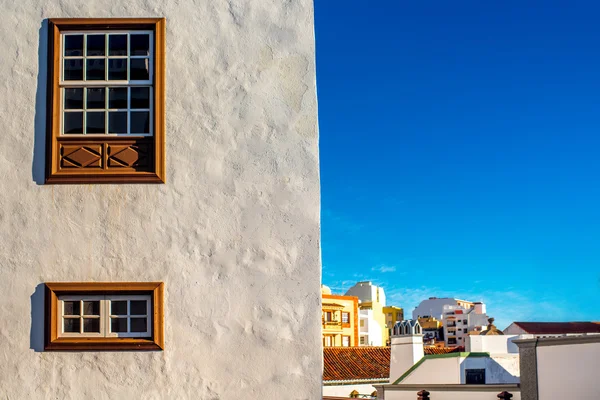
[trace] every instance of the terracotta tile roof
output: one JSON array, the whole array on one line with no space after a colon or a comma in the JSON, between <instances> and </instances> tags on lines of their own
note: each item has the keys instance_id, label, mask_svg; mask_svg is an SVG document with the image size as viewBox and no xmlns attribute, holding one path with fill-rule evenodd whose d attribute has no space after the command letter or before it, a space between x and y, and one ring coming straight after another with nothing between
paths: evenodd
<instances>
[{"instance_id":1,"label":"terracotta tile roof","mask_svg":"<svg viewBox=\"0 0 600 400\"><path fill-rule=\"evenodd\" d=\"M426 355L430 355L445 354L457 352L464 352L464 347L460 346L456 347L441 347L428 346L424 347L424 354Z\"/></svg>"},{"instance_id":2,"label":"terracotta tile roof","mask_svg":"<svg viewBox=\"0 0 600 400\"><path fill-rule=\"evenodd\" d=\"M323 381L349 381L371 379L389 379L390 354L391 352L390 347L381 347L362 346L358 347L324 347L324 366ZM464 351L464 347L456 347L452 348L442 347L432 347L428 346L424 348L424 355L445 354Z\"/></svg>"},{"instance_id":3,"label":"terracotta tile roof","mask_svg":"<svg viewBox=\"0 0 600 400\"><path fill-rule=\"evenodd\" d=\"M350 381L370 379L389 379L390 357L390 347L381 347L362 346L358 347L328 347L324 348L324 364L323 381Z\"/></svg>"},{"instance_id":4,"label":"terracotta tile roof","mask_svg":"<svg viewBox=\"0 0 600 400\"><path fill-rule=\"evenodd\" d=\"M514 322L514 324L520 327L529 334L567 334L590 333L600 333L600 323L594 322Z\"/></svg>"}]
</instances>

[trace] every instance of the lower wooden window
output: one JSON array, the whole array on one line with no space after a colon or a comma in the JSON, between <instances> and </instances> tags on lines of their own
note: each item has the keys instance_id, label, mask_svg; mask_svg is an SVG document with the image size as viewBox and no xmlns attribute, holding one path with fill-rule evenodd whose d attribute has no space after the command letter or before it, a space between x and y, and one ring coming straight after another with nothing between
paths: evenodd
<instances>
[{"instance_id":1,"label":"lower wooden window","mask_svg":"<svg viewBox=\"0 0 600 400\"><path fill-rule=\"evenodd\" d=\"M45 350L164 350L163 303L164 284L159 282L144 283L140 282L126 283L46 283L46 295Z\"/></svg>"}]
</instances>

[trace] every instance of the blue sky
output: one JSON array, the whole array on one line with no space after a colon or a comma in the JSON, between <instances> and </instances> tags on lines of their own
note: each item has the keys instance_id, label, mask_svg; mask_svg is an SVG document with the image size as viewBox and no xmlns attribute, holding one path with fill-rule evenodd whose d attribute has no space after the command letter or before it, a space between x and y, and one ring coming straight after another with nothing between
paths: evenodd
<instances>
[{"instance_id":1,"label":"blue sky","mask_svg":"<svg viewBox=\"0 0 600 400\"><path fill-rule=\"evenodd\" d=\"M487 303L488 312L502 328L515 320L541 321L600 320L600 23L600 3L565 1L440 2L315 0L321 173L323 282L340 294L358 280L371 280L384 287L389 302L411 311L421 300L431 296L452 296Z\"/></svg>"}]
</instances>

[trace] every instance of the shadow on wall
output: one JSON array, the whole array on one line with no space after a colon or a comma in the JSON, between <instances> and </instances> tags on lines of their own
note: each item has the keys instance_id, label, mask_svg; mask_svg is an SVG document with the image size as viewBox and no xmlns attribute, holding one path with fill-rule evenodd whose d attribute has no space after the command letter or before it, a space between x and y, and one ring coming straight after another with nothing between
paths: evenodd
<instances>
[{"instance_id":1,"label":"shadow on wall","mask_svg":"<svg viewBox=\"0 0 600 400\"><path fill-rule=\"evenodd\" d=\"M466 384L466 369L485 369L485 384L505 384L520 383L520 376L508 370L491 357L467 357L460 365L460 384ZM515 358L516 363L515 367L518 367L518 359Z\"/></svg>"},{"instance_id":2,"label":"shadow on wall","mask_svg":"<svg viewBox=\"0 0 600 400\"><path fill-rule=\"evenodd\" d=\"M48 44L48 20L44 19L41 24L39 31L38 66L37 87L35 105L34 130L34 144L32 168L32 178L35 183L39 185L43 185L45 181L45 147L46 125L47 84L48 64L47 56Z\"/></svg>"},{"instance_id":3,"label":"shadow on wall","mask_svg":"<svg viewBox=\"0 0 600 400\"><path fill-rule=\"evenodd\" d=\"M44 294L45 284L38 284L34 292L30 297L31 307L31 317L30 340L30 349L39 352L44 351Z\"/></svg>"}]
</instances>

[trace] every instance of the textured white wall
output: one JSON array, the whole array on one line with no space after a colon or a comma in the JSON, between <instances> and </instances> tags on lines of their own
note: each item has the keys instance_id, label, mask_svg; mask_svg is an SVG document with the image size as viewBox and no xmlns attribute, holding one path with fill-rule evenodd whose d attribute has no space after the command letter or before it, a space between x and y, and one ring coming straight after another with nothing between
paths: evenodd
<instances>
[{"instance_id":1,"label":"textured white wall","mask_svg":"<svg viewBox=\"0 0 600 400\"><path fill-rule=\"evenodd\" d=\"M487 352L491 354L504 354L511 353L518 354L518 347L512 341L520 337L516 335L468 335L465 344L465 352Z\"/></svg>"},{"instance_id":2,"label":"textured white wall","mask_svg":"<svg viewBox=\"0 0 600 400\"><path fill-rule=\"evenodd\" d=\"M600 385L598 363L600 356L600 343L587 343L583 344L548 346L537 346L537 372L539 400L571 399L596 400L600 398Z\"/></svg>"},{"instance_id":3,"label":"textured white wall","mask_svg":"<svg viewBox=\"0 0 600 400\"><path fill-rule=\"evenodd\" d=\"M433 400L441 399L442 400L498 400L497 394L502 390L471 391L465 390L464 391L437 389L430 389L429 387L430 397ZM420 390L414 389L405 390L385 391L385 400L415 400L417 397L416 393ZM509 392L513 395L512 400L521 400L520 392L510 389Z\"/></svg>"},{"instance_id":4,"label":"textured white wall","mask_svg":"<svg viewBox=\"0 0 600 400\"><path fill-rule=\"evenodd\" d=\"M3 182L0 197L0 321L0 397L11 399L317 399L321 393L322 353L320 338L320 273L318 143L312 1L238 0L219 1L165 0L1 0L5 21L0 27L0 123L0 173ZM52 186L38 185L43 179L45 122L46 22L47 17L118 17L153 16L167 17L167 185L90 185ZM166 350L162 352L42 352L43 293L42 281L132 281L164 281L166 285Z\"/></svg>"},{"instance_id":5,"label":"textured white wall","mask_svg":"<svg viewBox=\"0 0 600 400\"><path fill-rule=\"evenodd\" d=\"M339 385L323 386L323 396L348 397L353 390L359 391L359 394L371 394L376 391L375 387L370 384L355 384L353 385Z\"/></svg>"}]
</instances>

